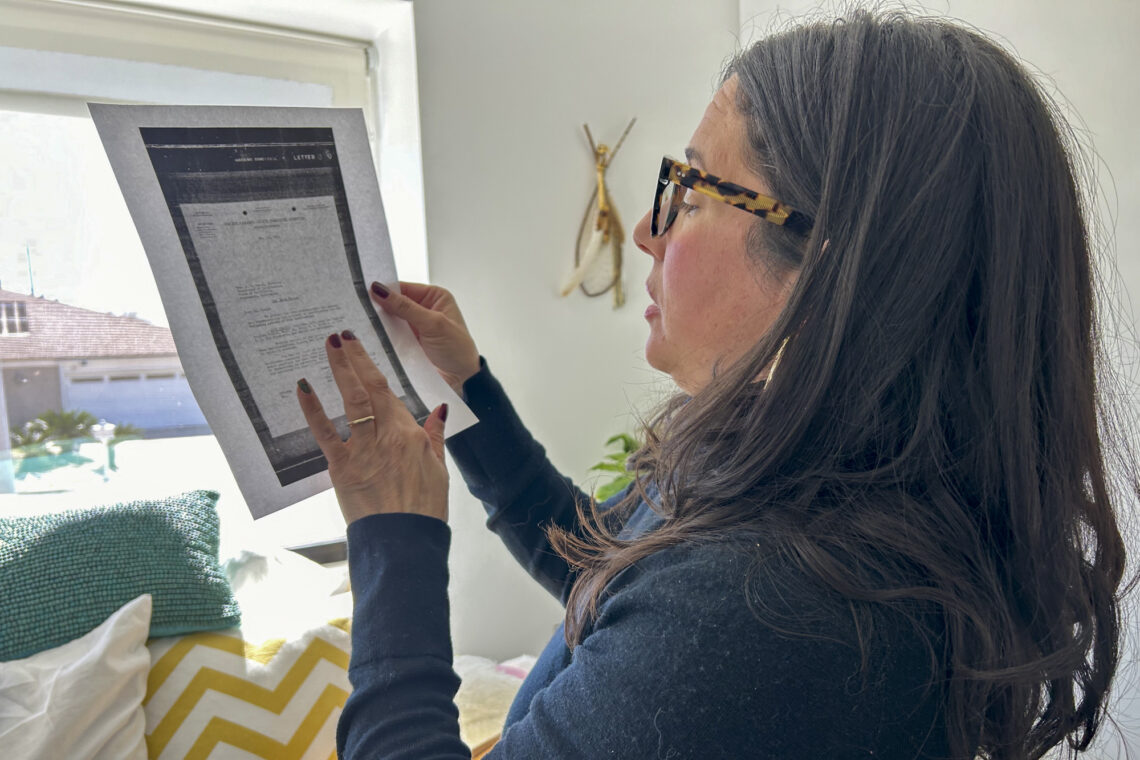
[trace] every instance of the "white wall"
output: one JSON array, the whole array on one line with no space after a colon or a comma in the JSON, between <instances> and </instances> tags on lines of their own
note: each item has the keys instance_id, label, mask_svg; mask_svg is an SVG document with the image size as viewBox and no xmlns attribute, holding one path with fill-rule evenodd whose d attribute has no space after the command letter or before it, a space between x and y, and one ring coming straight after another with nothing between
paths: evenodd
<instances>
[{"instance_id":1,"label":"white wall","mask_svg":"<svg viewBox=\"0 0 1140 760\"><path fill-rule=\"evenodd\" d=\"M577 228L593 186L593 161L581 127L587 121L596 139L612 146L631 117L639 119L607 176L628 233L651 204L655 176L663 153L680 155L717 85L721 65L736 47L737 0L581 0L572 4L526 0L419 0L415 9L429 259L432 281L454 291L477 342L529 426L564 473L579 478L601 457L606 437L635 427L629 410L644 403L659 375L644 362L647 258L628 241L625 249L628 304L615 312L609 298L558 297L558 284L571 267ZM495 538L482 527L483 511L453 472L451 519L454 528L451 600L456 651L502 657L541 649L561 615L561 608L525 576Z\"/></svg>"}]
</instances>

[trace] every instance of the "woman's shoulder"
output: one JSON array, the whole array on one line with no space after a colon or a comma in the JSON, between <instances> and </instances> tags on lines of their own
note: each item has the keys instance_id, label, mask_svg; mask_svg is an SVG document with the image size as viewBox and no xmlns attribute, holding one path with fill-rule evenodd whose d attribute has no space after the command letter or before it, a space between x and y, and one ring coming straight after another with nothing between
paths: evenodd
<instances>
[{"instance_id":1,"label":"woman's shoulder","mask_svg":"<svg viewBox=\"0 0 1140 760\"><path fill-rule=\"evenodd\" d=\"M938 619L901 608L856 603L834 592L763 541L687 541L648 555L618 576L608 589L593 630L627 629L657 642L652 654L658 667L667 662L679 681L711 678L743 699L745 715L753 708L765 711L776 706L801 720L821 710L825 720L836 720L869 746L893 746L903 756L923 756L921 746L927 734L937 736L942 668L935 659Z\"/></svg>"},{"instance_id":2,"label":"woman's shoulder","mask_svg":"<svg viewBox=\"0 0 1140 760\"><path fill-rule=\"evenodd\" d=\"M921 637L938 636L942 628L941 617L929 607L906 602L879 604L846 597L796 559L792 552L770 540L744 536L714 541L686 541L648 556L635 567L644 582L656 586L677 588L722 601L727 615L743 606L757 619L783 630L789 635L801 632L807 635L820 631L849 634L851 638L871 640L870 631L859 631L859 619L873 618L876 625L909 637L917 631Z\"/></svg>"},{"instance_id":3,"label":"woman's shoulder","mask_svg":"<svg viewBox=\"0 0 1140 760\"><path fill-rule=\"evenodd\" d=\"M759 619L794 618L798 620L825 619L827 629L834 631L843 618L852 617L848 601L800 568L783 553L766 542L740 538L714 540L687 540L656 551L627 568L614 579L604 596L605 603L625 596L634 596L680 612L699 609L703 618L724 617L723 624L751 626Z\"/></svg>"},{"instance_id":4,"label":"woman's shoulder","mask_svg":"<svg viewBox=\"0 0 1140 760\"><path fill-rule=\"evenodd\" d=\"M868 650L888 649L896 653L910 650L928 660L932 648L936 648L942 620L933 611L902 603L889 605L847 599L767 542L740 538L725 540L688 540L654 552L617 574L599 600L599 624L604 622L607 614L627 614L631 608L646 606L677 627L702 627L749 636L740 639L746 646L766 640L767 635L799 642L805 648L823 639L856 653L860 662Z\"/></svg>"}]
</instances>

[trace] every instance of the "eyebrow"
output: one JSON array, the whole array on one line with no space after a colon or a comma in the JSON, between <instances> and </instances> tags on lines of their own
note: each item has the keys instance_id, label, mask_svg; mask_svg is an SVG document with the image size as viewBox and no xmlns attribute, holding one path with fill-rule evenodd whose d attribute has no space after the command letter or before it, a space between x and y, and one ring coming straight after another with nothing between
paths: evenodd
<instances>
[{"instance_id":1,"label":"eyebrow","mask_svg":"<svg viewBox=\"0 0 1140 760\"><path fill-rule=\"evenodd\" d=\"M701 154L695 147L689 146L685 148L686 163L691 165L704 164L703 159Z\"/></svg>"}]
</instances>

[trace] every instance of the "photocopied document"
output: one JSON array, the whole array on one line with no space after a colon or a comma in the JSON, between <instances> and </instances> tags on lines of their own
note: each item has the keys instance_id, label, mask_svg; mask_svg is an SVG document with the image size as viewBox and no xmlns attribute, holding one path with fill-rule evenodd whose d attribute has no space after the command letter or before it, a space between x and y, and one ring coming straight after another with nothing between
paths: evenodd
<instances>
[{"instance_id":1,"label":"photocopied document","mask_svg":"<svg viewBox=\"0 0 1140 760\"><path fill-rule=\"evenodd\" d=\"M88 105L152 268L188 382L227 459L253 517L265 516L331 487L326 463L309 430L294 395L298 378L307 378L344 438L351 432L328 365L324 344L328 334L350 328L390 382L391 389L420 423L439 403L449 403L448 436L477 422L470 410L436 372L405 322L382 313L369 299L369 285L376 280L395 288L398 278L362 112L350 109Z\"/></svg>"}]
</instances>

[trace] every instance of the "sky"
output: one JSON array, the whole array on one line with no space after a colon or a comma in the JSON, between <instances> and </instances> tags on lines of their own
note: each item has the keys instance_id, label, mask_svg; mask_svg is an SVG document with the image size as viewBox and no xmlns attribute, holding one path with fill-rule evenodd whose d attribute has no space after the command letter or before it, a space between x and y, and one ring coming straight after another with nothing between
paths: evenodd
<instances>
[{"instance_id":1,"label":"sky","mask_svg":"<svg viewBox=\"0 0 1140 760\"><path fill-rule=\"evenodd\" d=\"M168 324L145 254L92 122L85 118L0 110L0 167L4 168L5 181L0 184L0 287L7 290L35 294L80 307L117 314L134 314L160 326Z\"/></svg>"}]
</instances>

